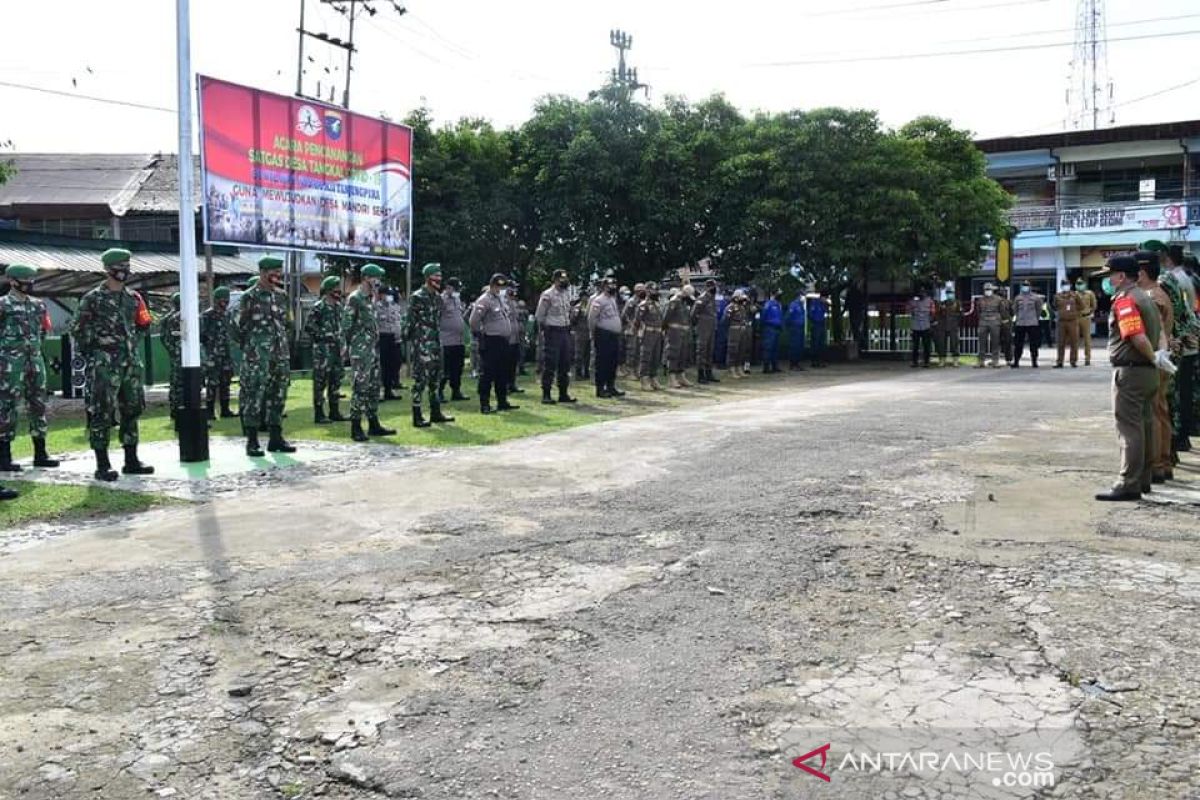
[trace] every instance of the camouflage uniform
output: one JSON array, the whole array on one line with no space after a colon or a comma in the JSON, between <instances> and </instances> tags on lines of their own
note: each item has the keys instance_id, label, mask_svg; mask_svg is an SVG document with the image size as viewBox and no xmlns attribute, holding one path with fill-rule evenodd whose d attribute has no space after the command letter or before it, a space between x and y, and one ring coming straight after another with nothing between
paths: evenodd
<instances>
[{"instance_id":1,"label":"camouflage uniform","mask_svg":"<svg viewBox=\"0 0 1200 800\"><path fill-rule=\"evenodd\" d=\"M86 361L85 398L90 447L95 450L107 450L112 426L119 420L119 435L123 447L135 447L139 440L138 420L145 406L141 349L142 336L149 323L139 324L139 316L145 313L144 303L137 293L127 288L112 291L102 284L84 295L78 307L70 331L77 351Z\"/></svg>"},{"instance_id":2,"label":"camouflage uniform","mask_svg":"<svg viewBox=\"0 0 1200 800\"><path fill-rule=\"evenodd\" d=\"M642 379L655 380L662 365L663 326L662 310L654 290L648 290L647 298L639 302L634 318L634 326L637 336L639 356L639 366L638 377Z\"/></svg>"},{"instance_id":3,"label":"camouflage uniform","mask_svg":"<svg viewBox=\"0 0 1200 800\"><path fill-rule=\"evenodd\" d=\"M244 432L256 434L260 427L280 428L290 382L290 352L288 322L288 299L285 292L275 290L268 282L260 281L242 295L238 310L237 331L243 354L240 382L239 406Z\"/></svg>"},{"instance_id":4,"label":"camouflage uniform","mask_svg":"<svg viewBox=\"0 0 1200 800\"><path fill-rule=\"evenodd\" d=\"M663 317L666 338L665 351L668 372L674 374L682 373L687 368L686 355L690 339L689 311L685 303L685 295L678 293L668 301Z\"/></svg>"},{"instance_id":5,"label":"camouflage uniform","mask_svg":"<svg viewBox=\"0 0 1200 800\"><path fill-rule=\"evenodd\" d=\"M638 348L638 338L634 323L638 307L644 298L638 296L637 291L644 291L644 287L639 283L635 288L635 294L627 300L621 311L621 319L624 331L625 349L625 357L624 366L637 377L640 369L640 354Z\"/></svg>"},{"instance_id":6,"label":"camouflage uniform","mask_svg":"<svg viewBox=\"0 0 1200 800\"><path fill-rule=\"evenodd\" d=\"M232 321L227 309L218 308L214 305L203 312L200 319L200 339L202 351L202 364L206 390L207 403L211 410L219 399L221 403L223 416L229 412L230 387L234 371L234 361L230 345Z\"/></svg>"},{"instance_id":7,"label":"camouflage uniform","mask_svg":"<svg viewBox=\"0 0 1200 800\"><path fill-rule=\"evenodd\" d=\"M168 406L171 419L177 420L177 410L183 407L182 351L181 330L181 313L179 309L179 298L177 294L172 298L174 306L173 310L163 315L159 320L160 340L169 356L169 381Z\"/></svg>"},{"instance_id":8,"label":"camouflage uniform","mask_svg":"<svg viewBox=\"0 0 1200 800\"><path fill-rule=\"evenodd\" d=\"M0 299L0 442L11 442L16 434L19 404L23 399L28 409L30 432L34 439L44 439L47 434L46 403L46 368L42 350L42 343L49 328L49 319L44 302L31 296L20 300L10 293Z\"/></svg>"},{"instance_id":9,"label":"camouflage uniform","mask_svg":"<svg viewBox=\"0 0 1200 800\"><path fill-rule=\"evenodd\" d=\"M327 397L330 407L336 406L338 393L344 376L343 354L344 350L344 310L340 302L324 297L313 307L304 329L312 344L313 384L313 401L315 406L320 406Z\"/></svg>"},{"instance_id":10,"label":"camouflage uniform","mask_svg":"<svg viewBox=\"0 0 1200 800\"><path fill-rule=\"evenodd\" d=\"M590 300L588 294L583 293L572 307L571 317L572 331L574 342L575 375L577 379L585 379L590 377L592 357L591 336L587 319Z\"/></svg>"},{"instance_id":11,"label":"camouflage uniform","mask_svg":"<svg viewBox=\"0 0 1200 800\"><path fill-rule=\"evenodd\" d=\"M1187 294L1177 278L1172 272L1164 270L1159 279L1159 284L1170 302L1173 313L1173 330L1168 333L1174 353L1181 370L1191 369L1196 362L1196 352L1200 345L1200 320L1189 306ZM1181 395L1181 376L1178 372L1169 378L1169 386L1167 396L1174 440L1177 446L1189 437L1188 425L1192 420L1193 415L1185 412Z\"/></svg>"},{"instance_id":12,"label":"camouflage uniform","mask_svg":"<svg viewBox=\"0 0 1200 800\"><path fill-rule=\"evenodd\" d=\"M428 390L431 408L438 406L437 391L441 383L442 360L440 337L440 327L442 300L440 294L431 292L427 286L423 286L411 295L403 339L410 344L413 383L412 402L414 413L420 413L423 393Z\"/></svg>"},{"instance_id":13,"label":"camouflage uniform","mask_svg":"<svg viewBox=\"0 0 1200 800\"><path fill-rule=\"evenodd\" d=\"M381 390L381 378L378 345L378 325L372 302L367 292L361 286L348 297L344 320L344 328L348 344L352 377L351 421L359 421L365 416L372 419L377 417Z\"/></svg>"}]
</instances>

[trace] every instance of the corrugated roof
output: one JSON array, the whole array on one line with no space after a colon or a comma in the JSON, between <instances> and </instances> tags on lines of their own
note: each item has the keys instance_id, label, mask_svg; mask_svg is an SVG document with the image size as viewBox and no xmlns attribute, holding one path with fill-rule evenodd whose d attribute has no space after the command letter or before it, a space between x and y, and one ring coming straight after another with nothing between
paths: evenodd
<instances>
[{"instance_id":1,"label":"corrugated roof","mask_svg":"<svg viewBox=\"0 0 1200 800\"><path fill-rule=\"evenodd\" d=\"M15 168L15 172L0 188L0 215L15 216L20 210L35 206L75 206L117 216L123 216L142 185L151 175L155 156L139 154L16 154L8 158Z\"/></svg>"},{"instance_id":2,"label":"corrugated roof","mask_svg":"<svg viewBox=\"0 0 1200 800\"><path fill-rule=\"evenodd\" d=\"M178 213L179 208L178 189L178 156L174 154L164 154L155 158L150 175L145 180L128 206L128 211L132 213ZM200 207L202 195L199 156L193 156L194 170L193 193L195 209Z\"/></svg>"},{"instance_id":3,"label":"corrugated roof","mask_svg":"<svg viewBox=\"0 0 1200 800\"><path fill-rule=\"evenodd\" d=\"M99 259L101 250L15 242L0 241L0 265L15 263L26 263L47 271L102 273L103 267ZM178 254L134 251L130 262L131 273L135 275L145 275L180 272ZM232 276L257 274L257 267L254 261L230 255L213 255L213 271L215 275ZM203 256L198 256L199 270L203 273L205 268Z\"/></svg>"}]
</instances>

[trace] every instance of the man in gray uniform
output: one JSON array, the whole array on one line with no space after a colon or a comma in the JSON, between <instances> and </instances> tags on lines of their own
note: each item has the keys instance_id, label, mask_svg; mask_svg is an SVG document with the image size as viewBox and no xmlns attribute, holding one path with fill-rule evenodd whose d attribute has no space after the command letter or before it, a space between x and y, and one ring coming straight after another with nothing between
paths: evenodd
<instances>
[{"instance_id":1,"label":"man in gray uniform","mask_svg":"<svg viewBox=\"0 0 1200 800\"><path fill-rule=\"evenodd\" d=\"M994 285L989 283L984 286L984 296L973 301L973 310L978 311L978 352L979 358L978 369L987 366L986 362L989 354L992 360L991 367L999 368L1001 324L1005 301L996 294Z\"/></svg>"},{"instance_id":2,"label":"man in gray uniform","mask_svg":"<svg viewBox=\"0 0 1200 800\"><path fill-rule=\"evenodd\" d=\"M497 411L515 410L519 407L508 403L509 358L510 338L513 330L508 306L500 295L509 281L502 273L493 274L487 291L483 292L472 308L469 324L475 338L478 342L482 363L482 374L479 381L479 397L482 414L491 414L493 410L489 403L491 392L494 386L497 402Z\"/></svg>"},{"instance_id":3,"label":"man in gray uniform","mask_svg":"<svg viewBox=\"0 0 1200 800\"><path fill-rule=\"evenodd\" d=\"M568 393L572 363L571 308L569 289L570 283L568 273L562 269L557 269L552 276L553 284L541 294L535 314L545 350L545 357L541 376L543 404L570 403L577 402ZM551 394L551 383L556 379L559 397L556 401Z\"/></svg>"},{"instance_id":4,"label":"man in gray uniform","mask_svg":"<svg viewBox=\"0 0 1200 800\"><path fill-rule=\"evenodd\" d=\"M1042 313L1045 308L1045 297L1033 291L1032 286L1027 280L1021 284L1018 296L1013 302L1016 328L1013 357L1011 367L1015 369L1019 367L1026 342L1029 343L1030 355L1033 368L1038 369L1038 358L1041 342L1041 331L1040 322Z\"/></svg>"},{"instance_id":5,"label":"man in gray uniform","mask_svg":"<svg viewBox=\"0 0 1200 800\"><path fill-rule=\"evenodd\" d=\"M465 341L464 328L466 312L460 294L461 283L457 278L451 277L447 281L443 291L439 330L443 357L444 372L438 392L444 403L444 392L447 382L452 390L450 400L457 401L470 399L460 391L465 358Z\"/></svg>"}]
</instances>

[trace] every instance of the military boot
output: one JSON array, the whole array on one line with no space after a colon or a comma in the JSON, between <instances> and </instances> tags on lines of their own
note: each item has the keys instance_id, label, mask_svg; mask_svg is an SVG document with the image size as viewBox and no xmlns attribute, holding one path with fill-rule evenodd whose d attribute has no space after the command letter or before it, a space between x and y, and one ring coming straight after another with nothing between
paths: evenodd
<instances>
[{"instance_id":1,"label":"military boot","mask_svg":"<svg viewBox=\"0 0 1200 800\"><path fill-rule=\"evenodd\" d=\"M430 427L431 423L423 418L422 410L420 406L414 405L412 408L412 423L414 428L425 428Z\"/></svg>"},{"instance_id":2,"label":"military boot","mask_svg":"<svg viewBox=\"0 0 1200 800\"><path fill-rule=\"evenodd\" d=\"M14 490L0 486L0 501L14 500L18 497L18 493Z\"/></svg>"},{"instance_id":3,"label":"military boot","mask_svg":"<svg viewBox=\"0 0 1200 800\"><path fill-rule=\"evenodd\" d=\"M94 450L96 461L96 469L94 473L95 479L107 482L112 482L118 480L118 473L112 468L107 448L99 448Z\"/></svg>"},{"instance_id":4,"label":"military boot","mask_svg":"<svg viewBox=\"0 0 1200 800\"><path fill-rule=\"evenodd\" d=\"M34 459L33 463L35 467L44 468L55 468L59 466L60 462L49 457L47 450L45 437L35 437L32 439L34 447Z\"/></svg>"},{"instance_id":5,"label":"military boot","mask_svg":"<svg viewBox=\"0 0 1200 800\"><path fill-rule=\"evenodd\" d=\"M122 469L123 474L130 475L150 475L154 473L154 467L143 463L138 457L137 450L137 445L126 445L124 448L125 462Z\"/></svg>"},{"instance_id":6,"label":"military boot","mask_svg":"<svg viewBox=\"0 0 1200 800\"><path fill-rule=\"evenodd\" d=\"M433 423L447 423L454 422L454 416L447 416L442 413L440 404L432 404L431 407L430 421Z\"/></svg>"},{"instance_id":7,"label":"military boot","mask_svg":"<svg viewBox=\"0 0 1200 800\"><path fill-rule=\"evenodd\" d=\"M710 368L706 368L707 380L708 383L716 384L721 382L715 375L712 367L708 367Z\"/></svg>"},{"instance_id":8,"label":"military boot","mask_svg":"<svg viewBox=\"0 0 1200 800\"><path fill-rule=\"evenodd\" d=\"M570 396L566 386L560 386L558 392L557 403L570 404L577 402L576 398Z\"/></svg>"},{"instance_id":9,"label":"military boot","mask_svg":"<svg viewBox=\"0 0 1200 800\"><path fill-rule=\"evenodd\" d=\"M391 436L396 434L396 430L382 427L377 416L370 416L368 419L368 427L367 432L369 436Z\"/></svg>"},{"instance_id":10,"label":"military boot","mask_svg":"<svg viewBox=\"0 0 1200 800\"><path fill-rule=\"evenodd\" d=\"M362 428L361 419L357 418L351 418L351 437L354 442L366 442L370 439Z\"/></svg>"},{"instance_id":11,"label":"military boot","mask_svg":"<svg viewBox=\"0 0 1200 800\"><path fill-rule=\"evenodd\" d=\"M324 403L320 399L314 400L314 424L322 425L331 423L329 419L326 415L324 409Z\"/></svg>"},{"instance_id":12,"label":"military boot","mask_svg":"<svg viewBox=\"0 0 1200 800\"><path fill-rule=\"evenodd\" d=\"M329 412L328 416L331 423L346 422L347 418L340 413L339 405L336 393L331 393L329 401Z\"/></svg>"},{"instance_id":13,"label":"military boot","mask_svg":"<svg viewBox=\"0 0 1200 800\"><path fill-rule=\"evenodd\" d=\"M230 406L231 398L231 391L229 386L223 386L220 390L220 403L221 409L220 416L222 419L235 418L240 415L233 411Z\"/></svg>"},{"instance_id":14,"label":"military boot","mask_svg":"<svg viewBox=\"0 0 1200 800\"><path fill-rule=\"evenodd\" d=\"M265 455L259 442L257 429L251 429L246 432L246 455L250 457L262 457Z\"/></svg>"},{"instance_id":15,"label":"military boot","mask_svg":"<svg viewBox=\"0 0 1200 800\"><path fill-rule=\"evenodd\" d=\"M269 430L269 439L267 449L270 452L295 453L297 448L285 439L284 439L281 426L271 426Z\"/></svg>"},{"instance_id":16,"label":"military boot","mask_svg":"<svg viewBox=\"0 0 1200 800\"><path fill-rule=\"evenodd\" d=\"M550 387L547 386L543 388L541 403L547 405L553 405L557 403L552 396Z\"/></svg>"},{"instance_id":17,"label":"military boot","mask_svg":"<svg viewBox=\"0 0 1200 800\"><path fill-rule=\"evenodd\" d=\"M697 370L697 383L702 385L709 383L708 379L706 369L700 366Z\"/></svg>"},{"instance_id":18,"label":"military boot","mask_svg":"<svg viewBox=\"0 0 1200 800\"><path fill-rule=\"evenodd\" d=\"M0 472L20 472L22 468L19 464L13 463L11 455L11 441L4 441L0 443Z\"/></svg>"},{"instance_id":19,"label":"military boot","mask_svg":"<svg viewBox=\"0 0 1200 800\"><path fill-rule=\"evenodd\" d=\"M214 422L217 418L215 412L216 398L208 397L206 400L207 419Z\"/></svg>"}]
</instances>

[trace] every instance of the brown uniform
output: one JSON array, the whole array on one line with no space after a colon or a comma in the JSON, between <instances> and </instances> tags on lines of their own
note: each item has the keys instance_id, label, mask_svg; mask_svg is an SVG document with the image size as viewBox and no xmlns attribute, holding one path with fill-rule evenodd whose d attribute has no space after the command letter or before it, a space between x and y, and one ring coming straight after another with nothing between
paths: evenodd
<instances>
[{"instance_id":1,"label":"brown uniform","mask_svg":"<svg viewBox=\"0 0 1200 800\"><path fill-rule=\"evenodd\" d=\"M665 355L667 363L667 369L669 373L678 374L684 372L687 366L686 357L686 350L691 338L691 333L689 321L689 311L682 298L678 295L669 301L663 316L663 323L666 339Z\"/></svg>"},{"instance_id":2,"label":"brown uniform","mask_svg":"<svg viewBox=\"0 0 1200 800\"><path fill-rule=\"evenodd\" d=\"M750 360L752 343L752 330L751 326L752 310L748 302L731 301L727 306L725 312L728 322L727 362L731 369L735 367L740 368Z\"/></svg>"},{"instance_id":3,"label":"brown uniform","mask_svg":"<svg viewBox=\"0 0 1200 800\"><path fill-rule=\"evenodd\" d=\"M1156 366L1145 358L1132 343L1132 338L1143 333L1155 346L1160 338L1161 321L1153 302L1147 293L1137 287L1121 288L1114 297L1110 319L1109 358L1114 370L1112 389L1113 410L1121 453L1121 475L1113 491L1135 493L1147 491L1151 487L1152 475L1150 456L1153 437L1153 400L1159 385L1159 375Z\"/></svg>"},{"instance_id":4,"label":"brown uniform","mask_svg":"<svg viewBox=\"0 0 1200 800\"><path fill-rule=\"evenodd\" d=\"M1080 302L1077 338L1082 344L1085 356L1085 365L1090 365L1092 352L1092 325L1093 317L1097 309L1097 297L1090 289L1077 290Z\"/></svg>"},{"instance_id":5,"label":"brown uniform","mask_svg":"<svg viewBox=\"0 0 1200 800\"><path fill-rule=\"evenodd\" d=\"M699 295L696 300L691 312L691 319L696 331L696 365L702 369L711 369L713 365L713 357L717 324L717 306L715 293L706 290Z\"/></svg>"},{"instance_id":6,"label":"brown uniform","mask_svg":"<svg viewBox=\"0 0 1200 800\"><path fill-rule=\"evenodd\" d=\"M1153 399L1153 433L1152 444L1150 448L1152 473L1157 477L1173 471L1172 451L1173 427L1168 398L1171 381L1170 375L1158 371L1159 384ZM1146 291L1159 314L1162 330L1167 331L1172 330L1173 314L1171 300L1160 286L1156 284ZM1153 338L1150 343L1158 350L1161 343Z\"/></svg>"},{"instance_id":7,"label":"brown uniform","mask_svg":"<svg viewBox=\"0 0 1200 800\"><path fill-rule=\"evenodd\" d=\"M1073 290L1067 290L1058 292L1054 299L1054 307L1058 321L1057 334L1057 358L1056 365L1060 367L1064 364L1065 349L1069 346L1070 350L1070 363L1072 367L1077 366L1078 352L1078 322L1080 313L1081 303L1078 293Z\"/></svg>"},{"instance_id":8,"label":"brown uniform","mask_svg":"<svg viewBox=\"0 0 1200 800\"><path fill-rule=\"evenodd\" d=\"M640 357L639 378L656 378L662 363L663 331L663 319L662 310L658 300L649 296L639 303L634 319L634 328L636 332Z\"/></svg>"}]
</instances>

